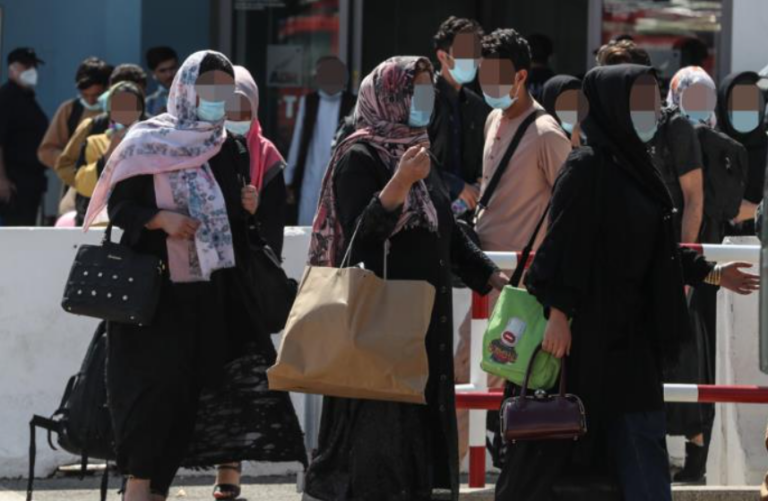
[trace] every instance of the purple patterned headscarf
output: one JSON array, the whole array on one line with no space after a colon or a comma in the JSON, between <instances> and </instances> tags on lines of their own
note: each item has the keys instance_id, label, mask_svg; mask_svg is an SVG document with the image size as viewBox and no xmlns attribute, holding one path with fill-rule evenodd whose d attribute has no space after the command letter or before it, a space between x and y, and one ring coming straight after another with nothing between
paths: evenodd
<instances>
[{"instance_id":1,"label":"purple patterned headscarf","mask_svg":"<svg viewBox=\"0 0 768 501\"><path fill-rule=\"evenodd\" d=\"M340 159L358 142L365 142L374 148L383 162L394 172L404 152L412 146L421 144L428 146L429 140L426 128L412 128L407 124L414 90L414 80L420 71L433 71L428 58L412 56L400 56L391 58L380 64L363 80L359 92L355 114L357 130L337 146L323 180L319 203L313 226L309 257L310 264L317 266L334 266L341 262L341 253L345 246L343 233L336 210L336 196L332 182L335 169ZM437 232L437 214L424 181L420 181L413 185L407 197L400 217L393 234L405 229L421 227L433 232Z\"/></svg>"}]
</instances>

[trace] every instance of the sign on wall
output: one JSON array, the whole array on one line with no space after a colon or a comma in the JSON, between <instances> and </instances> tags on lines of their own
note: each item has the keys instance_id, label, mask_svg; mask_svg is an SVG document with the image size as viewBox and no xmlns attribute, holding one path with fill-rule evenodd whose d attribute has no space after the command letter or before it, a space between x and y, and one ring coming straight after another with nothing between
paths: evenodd
<instances>
[{"instance_id":1,"label":"sign on wall","mask_svg":"<svg viewBox=\"0 0 768 501\"><path fill-rule=\"evenodd\" d=\"M304 48L299 45L275 45L267 46L267 85L270 87L298 87L302 86L302 79Z\"/></svg>"}]
</instances>

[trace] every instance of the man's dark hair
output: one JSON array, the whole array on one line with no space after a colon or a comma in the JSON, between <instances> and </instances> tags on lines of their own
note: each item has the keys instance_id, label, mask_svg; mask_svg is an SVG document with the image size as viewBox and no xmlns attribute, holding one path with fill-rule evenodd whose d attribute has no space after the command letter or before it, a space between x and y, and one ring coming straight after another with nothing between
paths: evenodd
<instances>
[{"instance_id":1,"label":"man's dark hair","mask_svg":"<svg viewBox=\"0 0 768 501\"><path fill-rule=\"evenodd\" d=\"M472 32L477 33L480 38L484 35L484 31L478 22L472 19L451 16L442 23L433 38L433 46L435 50L450 51L456 36L460 33Z\"/></svg>"},{"instance_id":2,"label":"man's dark hair","mask_svg":"<svg viewBox=\"0 0 768 501\"><path fill-rule=\"evenodd\" d=\"M608 66L620 64L636 64L648 66L652 66L651 60L648 53L634 42L625 39L617 42L612 41L602 46L597 53L596 59L599 66Z\"/></svg>"},{"instance_id":3,"label":"man's dark hair","mask_svg":"<svg viewBox=\"0 0 768 501\"><path fill-rule=\"evenodd\" d=\"M110 77L109 85L112 86L121 82L131 82L145 89L148 81L146 72L140 66L133 64L121 64L115 68Z\"/></svg>"},{"instance_id":4,"label":"man's dark hair","mask_svg":"<svg viewBox=\"0 0 768 501\"><path fill-rule=\"evenodd\" d=\"M681 67L690 66L702 66L709 55L709 47L701 40L694 37L684 39L676 45L681 54Z\"/></svg>"},{"instance_id":5,"label":"man's dark hair","mask_svg":"<svg viewBox=\"0 0 768 501\"><path fill-rule=\"evenodd\" d=\"M151 71L153 71L162 63L170 60L174 60L178 61L178 56L175 50L166 46L162 46L158 47L154 47L147 50L146 55L147 64Z\"/></svg>"},{"instance_id":6,"label":"man's dark hair","mask_svg":"<svg viewBox=\"0 0 768 501\"><path fill-rule=\"evenodd\" d=\"M531 52L529 44L526 39L513 29L498 29L482 38L482 56L485 58L508 59L512 61L515 71L526 70L530 70L531 64Z\"/></svg>"},{"instance_id":7,"label":"man's dark hair","mask_svg":"<svg viewBox=\"0 0 768 501\"><path fill-rule=\"evenodd\" d=\"M75 79L78 90L83 90L95 85L107 86L109 82L109 78L112 71L112 67L102 60L95 57L89 57L80 64L77 70Z\"/></svg>"},{"instance_id":8,"label":"man's dark hair","mask_svg":"<svg viewBox=\"0 0 768 501\"><path fill-rule=\"evenodd\" d=\"M527 37L531 52L531 58L534 63L546 64L554 52L553 43L549 36L539 33L534 33Z\"/></svg>"},{"instance_id":9,"label":"man's dark hair","mask_svg":"<svg viewBox=\"0 0 768 501\"><path fill-rule=\"evenodd\" d=\"M200 64L199 73L200 75L212 71L221 71L228 74L234 78L234 70L233 66L229 60L219 53L209 52L202 60Z\"/></svg>"}]
</instances>

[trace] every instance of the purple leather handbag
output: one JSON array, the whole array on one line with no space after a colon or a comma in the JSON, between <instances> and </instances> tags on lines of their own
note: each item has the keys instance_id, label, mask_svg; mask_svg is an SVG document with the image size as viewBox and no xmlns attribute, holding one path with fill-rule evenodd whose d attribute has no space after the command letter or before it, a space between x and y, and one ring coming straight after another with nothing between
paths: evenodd
<instances>
[{"instance_id":1,"label":"purple leather handbag","mask_svg":"<svg viewBox=\"0 0 768 501\"><path fill-rule=\"evenodd\" d=\"M542 390L536 390L531 396L527 386L536 356L541 349L540 345L535 351L527 368L526 374L520 394L504 401L501 410L501 430L506 441L511 442L522 440L577 440L587 433L586 413L582 402L576 395L566 394L566 374L565 359L561 359L561 369L559 393L551 395Z\"/></svg>"}]
</instances>

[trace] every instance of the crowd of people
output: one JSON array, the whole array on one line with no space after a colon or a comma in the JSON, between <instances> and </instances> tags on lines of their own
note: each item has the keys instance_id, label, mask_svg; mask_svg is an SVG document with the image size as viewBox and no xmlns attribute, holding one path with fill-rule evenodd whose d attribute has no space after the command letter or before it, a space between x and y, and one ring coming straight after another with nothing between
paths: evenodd
<instances>
[{"instance_id":1,"label":"crowd of people","mask_svg":"<svg viewBox=\"0 0 768 501\"><path fill-rule=\"evenodd\" d=\"M495 301L509 279L483 252L522 250L547 209L550 215L534 244L537 253L524 284L548 312L543 350L567 361L567 390L584 400L590 432L581 441L502 441L494 413L488 415L494 461L500 469L496 500L547 501L563 479L601 476L618 483L626 500L671 500L671 472L665 444L666 433L687 437L685 465L674 481L703 481L715 410L708 405L664 406L662 381L714 383L715 295L720 286L745 295L759 289L759 277L744 271L744 263L714 265L680 243L720 243L725 236L754 234L754 213L762 199L768 150L764 101L754 72L731 74L718 85L700 66L683 67L671 80L664 104L649 54L627 37L609 42L596 53L597 67L582 76L554 75L547 62L553 47L540 34L527 39L511 28L486 34L474 20L451 17L441 24L433 40L435 65L425 56L397 56L384 61L363 79L357 97L349 92L347 68L335 57L320 58L314 71L317 90L302 98L287 162L262 132L258 117L259 89L249 72L215 51L201 51L181 61L170 47L150 49L146 60L159 89L147 97L147 74L134 63L112 67L97 58L86 59L75 74L79 96L62 104L50 124L35 100L36 68L43 63L29 47L15 50L8 56L9 80L0 90L0 217L4 226L34 225L45 186L45 168L53 169L66 186L61 211L86 228L108 221L124 230L122 244L162 259L169 271L152 326L112 324L109 331L108 391L119 467L125 477L124 500L164 500L194 433L201 393L226 377L223 369L237 354L254 349L265 366L275 361L274 349L244 289L260 286L248 272L248 242L264 240L281 255L286 220L312 226L311 265L339 267L354 233L358 239L350 260L389 278L427 281L435 287L436 297L425 345L429 361L426 405L325 397L318 440L307 467L304 498L308 501L367 500L430 501L439 490L458 500L460 461L467 455L467 412L455 412L454 384L469 381L470 316L459 328L459 348L453 354L452 287L469 287ZM206 456L219 468L215 499L235 499L239 493L239 461L269 458L246 443L250 428L273 431L261 445L299 451L291 459L306 462L300 431L284 423L253 423L248 416L277 416L234 408L242 417L241 441ZM296 420L289 400L266 391L264 402L279 401L281 417ZM722 182L717 176L728 169L745 173L740 182ZM515 396L518 387L492 377L489 384Z\"/></svg>"}]
</instances>

